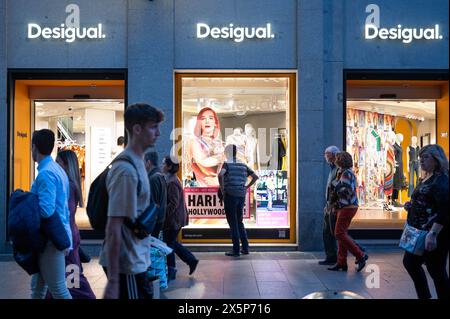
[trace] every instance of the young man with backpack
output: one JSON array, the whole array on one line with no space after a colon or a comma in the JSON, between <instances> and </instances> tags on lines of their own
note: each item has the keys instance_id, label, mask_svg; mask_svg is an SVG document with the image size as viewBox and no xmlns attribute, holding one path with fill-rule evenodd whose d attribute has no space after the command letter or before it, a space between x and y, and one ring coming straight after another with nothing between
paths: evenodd
<instances>
[{"instance_id":1,"label":"young man with backpack","mask_svg":"<svg viewBox=\"0 0 450 319\"><path fill-rule=\"evenodd\" d=\"M100 256L99 262L106 269L108 280L104 295L104 299L147 299L152 298L151 284L146 273L150 263L150 237L139 239L126 224L127 220L135 221L147 207L150 201L150 187L144 163L144 156L146 149L154 145L160 134L160 124L163 119L163 112L147 104L137 103L127 107L124 115L125 125L128 136L128 143L124 151L119 154L114 161L106 177L106 185L108 196L108 207L105 239Z\"/></svg>"}]
</instances>

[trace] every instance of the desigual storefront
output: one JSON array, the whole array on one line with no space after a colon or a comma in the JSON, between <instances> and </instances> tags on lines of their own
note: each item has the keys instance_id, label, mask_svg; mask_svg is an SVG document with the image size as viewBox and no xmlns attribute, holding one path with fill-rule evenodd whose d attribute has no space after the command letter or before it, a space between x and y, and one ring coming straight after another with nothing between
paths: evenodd
<instances>
[{"instance_id":1,"label":"desigual storefront","mask_svg":"<svg viewBox=\"0 0 450 319\"><path fill-rule=\"evenodd\" d=\"M181 159L180 178L183 182L191 223L182 231L181 241L195 245L222 245L230 242L222 204L217 197L217 172L224 160L223 148L230 143L238 145L238 156L261 177L248 192L244 209L244 220L252 245L287 249L320 250L322 246L322 224L325 186L328 170L323 158L324 147L334 144L352 153L358 178L358 192L361 208L351 231L359 238L397 238L404 222L405 213L402 207L420 174L414 163L419 147L436 142L448 150L448 1L437 1L431 6L419 1L377 1L285 1L153 0L44 1L36 2L2 0L0 6L0 90L4 111L0 113L1 129L0 238L2 251L9 251L6 228L8 196L16 187L28 190L35 177L35 164L31 161L30 142L32 131L42 128L53 129L58 140L53 155L64 148L74 150L78 155L85 197L91 182L121 149L116 142L124 134L123 113L127 104L144 101L161 108L166 118L156 150L163 156L173 150ZM102 238L90 228L84 209L80 206L77 213L77 223L85 239Z\"/></svg>"}]
</instances>

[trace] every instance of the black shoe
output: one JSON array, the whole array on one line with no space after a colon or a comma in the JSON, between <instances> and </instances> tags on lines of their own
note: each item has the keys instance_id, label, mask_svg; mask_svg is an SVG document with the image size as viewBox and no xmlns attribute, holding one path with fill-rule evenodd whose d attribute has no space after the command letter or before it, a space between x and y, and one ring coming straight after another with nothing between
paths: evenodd
<instances>
[{"instance_id":1,"label":"black shoe","mask_svg":"<svg viewBox=\"0 0 450 319\"><path fill-rule=\"evenodd\" d=\"M320 261L317 263L320 265L335 265L337 261L336 259L324 259L326 260Z\"/></svg>"},{"instance_id":2,"label":"black shoe","mask_svg":"<svg viewBox=\"0 0 450 319\"><path fill-rule=\"evenodd\" d=\"M176 275L177 271L176 269L172 269L168 271L168 277L167 275L168 282L172 281L176 279Z\"/></svg>"},{"instance_id":3,"label":"black shoe","mask_svg":"<svg viewBox=\"0 0 450 319\"><path fill-rule=\"evenodd\" d=\"M225 254L226 256L235 257L239 257L240 255L241 254L237 253L230 251L232 252L226 252Z\"/></svg>"},{"instance_id":4,"label":"black shoe","mask_svg":"<svg viewBox=\"0 0 450 319\"><path fill-rule=\"evenodd\" d=\"M249 254L249 250L242 250L244 249L240 250L240 253L243 255L248 255Z\"/></svg>"},{"instance_id":5,"label":"black shoe","mask_svg":"<svg viewBox=\"0 0 450 319\"><path fill-rule=\"evenodd\" d=\"M194 273L199 262L199 261L197 258L195 261L190 264L189 265L189 275L192 275Z\"/></svg>"},{"instance_id":6,"label":"black shoe","mask_svg":"<svg viewBox=\"0 0 450 319\"><path fill-rule=\"evenodd\" d=\"M365 254L361 259L356 262L357 266L357 272L359 272L365 267L366 263L366 262L368 259L369 258L367 254Z\"/></svg>"},{"instance_id":7,"label":"black shoe","mask_svg":"<svg viewBox=\"0 0 450 319\"><path fill-rule=\"evenodd\" d=\"M333 271L338 271L343 270L341 271L346 271L348 270L348 266L346 265L342 265L336 264L332 267L326 269Z\"/></svg>"}]
</instances>

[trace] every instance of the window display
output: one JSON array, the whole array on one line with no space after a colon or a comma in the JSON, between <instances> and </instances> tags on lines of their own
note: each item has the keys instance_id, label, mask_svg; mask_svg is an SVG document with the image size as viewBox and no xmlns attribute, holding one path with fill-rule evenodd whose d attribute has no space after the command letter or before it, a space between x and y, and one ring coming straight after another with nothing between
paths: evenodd
<instances>
[{"instance_id":1,"label":"window display","mask_svg":"<svg viewBox=\"0 0 450 319\"><path fill-rule=\"evenodd\" d=\"M354 162L354 169L358 182L358 196L360 208L354 220L396 220L403 221L406 217L406 212L403 208L403 204L408 200L420 176L418 160L418 153L421 148L417 145L418 139L417 134L435 134L435 101L418 102L394 100L390 101L385 100L379 101L369 100L371 101L347 101L346 124L347 151L352 154Z\"/></svg>"},{"instance_id":2,"label":"window display","mask_svg":"<svg viewBox=\"0 0 450 319\"><path fill-rule=\"evenodd\" d=\"M228 228L222 201L218 198L217 193L219 184L218 175L225 160L224 147L231 144L237 145L237 159L250 167L261 178L248 190L244 210L244 224L249 228L280 227L290 227L289 210L289 140L288 136L289 118L289 77L265 77L201 76L183 76L181 81L182 89L181 98L182 112L181 116L182 130L182 177L190 220L189 228Z\"/></svg>"}]
</instances>

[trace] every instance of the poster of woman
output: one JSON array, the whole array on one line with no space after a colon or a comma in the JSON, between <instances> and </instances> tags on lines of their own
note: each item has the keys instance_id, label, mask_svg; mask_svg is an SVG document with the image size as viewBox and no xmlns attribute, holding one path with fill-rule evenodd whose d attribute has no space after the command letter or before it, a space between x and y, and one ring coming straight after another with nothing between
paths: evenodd
<instances>
[{"instance_id":1,"label":"poster of woman","mask_svg":"<svg viewBox=\"0 0 450 319\"><path fill-rule=\"evenodd\" d=\"M194 136L187 146L187 159L192 172L187 176L195 180L195 185L199 187L204 187L219 186L219 184L217 176L225 159L224 154L224 148L223 143L220 137L220 124L217 114L213 109L206 107L198 113L194 130Z\"/></svg>"}]
</instances>

